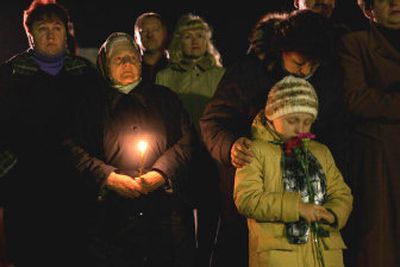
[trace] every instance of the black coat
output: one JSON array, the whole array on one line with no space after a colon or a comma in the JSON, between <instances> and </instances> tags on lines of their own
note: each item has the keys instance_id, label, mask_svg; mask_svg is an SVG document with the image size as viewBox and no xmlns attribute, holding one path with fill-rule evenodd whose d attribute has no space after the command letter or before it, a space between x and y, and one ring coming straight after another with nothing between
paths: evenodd
<instances>
[{"instance_id":1,"label":"black coat","mask_svg":"<svg viewBox=\"0 0 400 267\"><path fill-rule=\"evenodd\" d=\"M113 170L136 177L140 166L140 155L137 145L140 139L147 141L148 147L145 156L145 162L144 166L146 170L157 170L171 181L176 192L180 191L188 178L184 175L191 159L195 144L195 132L192 124L177 95L167 88L162 86L150 84L142 82L128 94L124 94L113 88L106 88L103 94L99 94L92 103L90 108L86 104L80 115L78 128L80 133L75 140L78 145L73 150L75 157L75 166L82 173L87 174L99 187Z\"/></svg>"},{"instance_id":2,"label":"black coat","mask_svg":"<svg viewBox=\"0 0 400 267\"><path fill-rule=\"evenodd\" d=\"M91 248L95 251L94 258L109 257L100 252L104 249L107 255L127 250L133 258L145 257L150 252L155 252L163 246L161 259L175 243L169 237L178 240L184 236L191 238L194 247L193 223L189 188L196 184L188 174L188 170L196 144L195 129L177 95L166 87L142 82L126 95L107 85L104 91L100 90L95 98L84 106L77 121L76 134L67 144L74 156L74 166L84 180L93 188L94 212L91 235ZM172 193L161 187L136 199L125 198L110 190L102 190L102 184L112 171L137 177L141 166L141 160L137 142L142 140L146 141L148 145L144 158L144 167L146 171L155 170L162 174L172 185ZM102 194L101 200L97 201L97 194ZM133 252L129 252L130 248L135 248Z\"/></svg>"},{"instance_id":3,"label":"black coat","mask_svg":"<svg viewBox=\"0 0 400 267\"><path fill-rule=\"evenodd\" d=\"M5 179L2 190L5 194L5 225L9 251L17 264L26 261L32 265L49 266L51 260L68 257L63 253L68 253L70 261L82 256L74 254L84 238L85 229L84 208L85 191L74 174L62 142L70 135L73 124L73 114L89 88L97 86L101 80L96 71L86 59L69 55L65 57L63 69L54 77L40 70L32 58L31 52L27 51L0 65L0 148L6 148L15 153L17 157L17 163Z\"/></svg>"}]
</instances>

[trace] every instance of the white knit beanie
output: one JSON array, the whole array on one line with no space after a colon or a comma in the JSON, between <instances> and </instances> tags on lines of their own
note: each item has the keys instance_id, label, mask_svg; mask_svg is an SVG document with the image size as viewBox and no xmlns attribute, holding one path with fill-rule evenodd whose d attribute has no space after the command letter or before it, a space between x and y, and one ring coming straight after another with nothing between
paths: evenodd
<instances>
[{"instance_id":1,"label":"white knit beanie","mask_svg":"<svg viewBox=\"0 0 400 267\"><path fill-rule=\"evenodd\" d=\"M266 118L271 121L288 114L299 112L312 114L315 119L317 117L318 109L318 98L314 88L309 82L304 79L290 75L285 77L274 85L269 92L265 110Z\"/></svg>"}]
</instances>

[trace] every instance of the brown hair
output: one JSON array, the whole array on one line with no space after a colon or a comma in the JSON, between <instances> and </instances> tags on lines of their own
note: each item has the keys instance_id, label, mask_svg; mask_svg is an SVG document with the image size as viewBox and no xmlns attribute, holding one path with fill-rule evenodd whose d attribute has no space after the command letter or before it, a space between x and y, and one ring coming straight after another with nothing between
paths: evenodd
<instances>
[{"instance_id":1,"label":"brown hair","mask_svg":"<svg viewBox=\"0 0 400 267\"><path fill-rule=\"evenodd\" d=\"M68 24L70 20L68 12L63 6L57 3L45 3L38 1L33 1L29 7L24 11L23 19L23 23L26 33L31 33L32 29L33 23L48 18L56 18L60 20L64 25L66 29L66 32L68 32Z\"/></svg>"}]
</instances>

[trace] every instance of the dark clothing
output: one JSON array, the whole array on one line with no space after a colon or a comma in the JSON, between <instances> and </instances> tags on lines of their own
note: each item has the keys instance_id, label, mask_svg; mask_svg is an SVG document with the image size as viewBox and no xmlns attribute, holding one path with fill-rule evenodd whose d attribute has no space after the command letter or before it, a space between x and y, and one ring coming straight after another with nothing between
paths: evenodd
<instances>
[{"instance_id":1,"label":"dark clothing","mask_svg":"<svg viewBox=\"0 0 400 267\"><path fill-rule=\"evenodd\" d=\"M220 196L218 184L219 178L218 180L219 175L216 163L211 157L203 143L201 143L195 154L190 170L190 176L196 178L196 184L193 186L194 190L192 194L195 200L194 203L197 213L197 245L196 267L208 267L211 255L213 251L218 223L220 210L219 200Z\"/></svg>"},{"instance_id":2,"label":"dark clothing","mask_svg":"<svg viewBox=\"0 0 400 267\"><path fill-rule=\"evenodd\" d=\"M187 171L187 165L190 161L195 144L195 130L177 95L164 86L141 83L128 94L120 93L117 89L111 88L105 89L105 94L97 97L90 108L87 104L80 114L78 129L83 129L77 140L88 149L90 153L86 153L77 146L74 151L76 168L82 173L86 172L92 177L99 187L112 171L122 172L130 175L137 176L140 165L140 154L136 143L144 139L148 144L145 159L145 170L153 169L159 171L166 178L171 180L174 191L181 193L181 189L187 182L188 177L184 175Z\"/></svg>"},{"instance_id":3,"label":"dark clothing","mask_svg":"<svg viewBox=\"0 0 400 267\"><path fill-rule=\"evenodd\" d=\"M400 41L399 43L400 35L400 31L397 29L392 29L377 25L378 26L376 26L378 30L384 37L389 44L399 52L400 52Z\"/></svg>"},{"instance_id":4,"label":"dark clothing","mask_svg":"<svg viewBox=\"0 0 400 267\"><path fill-rule=\"evenodd\" d=\"M230 150L234 141L241 136L250 136L250 129L252 120L261 108L265 105L267 93L267 88L271 87L273 83L265 73L263 64L253 55L249 55L235 65L227 69L214 96L206 107L203 116L200 121L200 126L203 139L209 151L214 159L218 161L220 174L221 208L221 219L217 238L217 242L213 257L213 266L247 266L248 262L248 239L246 219L238 213L233 201L233 182L235 169L230 162Z\"/></svg>"},{"instance_id":5,"label":"dark clothing","mask_svg":"<svg viewBox=\"0 0 400 267\"><path fill-rule=\"evenodd\" d=\"M218 171L216 163L211 157L200 138L199 120L208 101L211 99L224 72L223 68L215 65L215 62L211 60L211 55L207 55L195 63L184 60L173 63L165 69L159 72L157 76L156 82L169 88L178 94L195 125L198 134L199 146L193 158L192 164L190 168L190 175L197 184L192 187L196 189L192 194L195 200L194 206L197 216L197 252L196 263L198 267L209 266L210 257L214 248L215 237L219 214Z\"/></svg>"},{"instance_id":6,"label":"dark clothing","mask_svg":"<svg viewBox=\"0 0 400 267\"><path fill-rule=\"evenodd\" d=\"M140 167L140 153L136 145L141 139L148 142L144 165L145 170L156 170L172 183L173 193L167 192L163 187L137 199L128 199L108 190L102 200L94 203L97 210L97 218L93 221L92 242L91 247L93 259L92 266L194 266L194 242L193 215L189 205L191 196L185 193L192 182L187 173L187 167L191 159L194 147L194 128L191 124L188 116L177 96L167 88L142 82L126 95L113 88L106 88L102 104L98 101L80 113L85 126L77 128L87 131L76 137L75 141L69 143L75 156L75 165L84 178L93 183L94 191L98 191L104 181L112 171L136 177Z\"/></svg>"},{"instance_id":7,"label":"dark clothing","mask_svg":"<svg viewBox=\"0 0 400 267\"><path fill-rule=\"evenodd\" d=\"M5 177L4 188L5 227L7 239L7 244L10 255L16 266L65 266L70 266L83 261L86 228L85 213L85 188L73 173L68 156L62 145L62 141L69 136L74 112L88 87L95 87L100 78L87 60L66 54L63 67L57 75L53 76L41 71L32 58L32 51L28 51L14 57L0 66L0 124L3 128L0 132L0 146L14 152L18 159L17 163Z\"/></svg>"},{"instance_id":8,"label":"dark clothing","mask_svg":"<svg viewBox=\"0 0 400 267\"><path fill-rule=\"evenodd\" d=\"M107 225L107 227L113 226L113 237L110 236L110 231L107 232L107 236L102 236L94 235L92 241L91 252L93 256L89 266L92 267L107 267L156 266L163 267L178 266L182 267L194 265L193 261L194 257L193 245L193 229L188 225L193 224L193 220L190 214L181 213L175 214L175 212L165 211L163 215L147 214L143 216L131 216L125 219L123 223L118 225ZM115 217L114 219L120 222L121 217ZM110 213L108 216L119 215L116 213ZM110 211L117 206L109 207Z\"/></svg>"},{"instance_id":9,"label":"dark clothing","mask_svg":"<svg viewBox=\"0 0 400 267\"><path fill-rule=\"evenodd\" d=\"M400 75L400 52L385 37L372 23L368 30L355 32L346 36L343 40L339 55L344 72L344 81L345 99L352 116L351 147L352 154L351 169L351 179L349 183L353 191L354 199L354 213L350 216L349 227L349 234L351 257L353 261L348 264L355 267L386 266L391 267L400 266L400 168L398 162L400 158Z\"/></svg>"},{"instance_id":10,"label":"dark clothing","mask_svg":"<svg viewBox=\"0 0 400 267\"><path fill-rule=\"evenodd\" d=\"M233 195L234 168L230 162L230 152L232 144L241 136L250 138L250 132L252 121L259 111L265 107L267 97L270 87L284 76L280 63L276 63L272 70L267 72L267 66L254 55L250 54L228 69L221 81L213 98L208 104L200 121L203 139L211 155L220 163L220 189L222 193L222 212L220 234L218 238L217 250L215 254L217 266L247 266L248 262L247 255L247 228L245 218L239 215L233 202ZM316 135L318 140L331 148L337 162L346 162L343 153L344 138L343 129L345 125L343 121L344 116L340 96L340 79L339 74L333 66L321 64L318 70L309 81L315 88L318 95L320 108L318 118L313 125L313 131ZM231 239L235 236L241 237L240 241L222 240L223 237ZM218 253L218 247L223 250ZM219 257L219 253L226 256Z\"/></svg>"},{"instance_id":11,"label":"dark clothing","mask_svg":"<svg viewBox=\"0 0 400 267\"><path fill-rule=\"evenodd\" d=\"M155 65L150 65L146 64L143 60L142 65L142 81L148 82L154 84L156 80L156 76L158 72L166 67L168 63L168 59L165 53L157 62Z\"/></svg>"},{"instance_id":12,"label":"dark clothing","mask_svg":"<svg viewBox=\"0 0 400 267\"><path fill-rule=\"evenodd\" d=\"M16 164L17 160L15 154L8 150L3 150L1 151L0 152L0 178L4 177L11 168ZM2 202L0 200L0 206Z\"/></svg>"}]
</instances>

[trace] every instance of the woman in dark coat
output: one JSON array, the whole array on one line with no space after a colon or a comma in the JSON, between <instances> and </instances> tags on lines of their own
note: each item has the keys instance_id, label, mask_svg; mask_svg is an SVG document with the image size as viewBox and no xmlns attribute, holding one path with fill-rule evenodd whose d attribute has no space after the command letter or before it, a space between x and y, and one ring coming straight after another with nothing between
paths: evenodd
<instances>
[{"instance_id":1,"label":"woman in dark coat","mask_svg":"<svg viewBox=\"0 0 400 267\"><path fill-rule=\"evenodd\" d=\"M185 169L192 157L194 129L178 97L166 87L141 82L141 57L132 37L124 33L113 33L107 39L100 49L98 57L98 67L107 84L103 97L94 97L93 104L85 106L80 115L79 135L68 143L75 156L75 166L99 194L99 200L94 204L98 211L90 244L92 259L91 266L193 266L195 243L194 235L193 214L184 193L190 178L185 173ZM144 140L147 144L147 151L139 151L138 144Z\"/></svg>"},{"instance_id":2,"label":"woman in dark coat","mask_svg":"<svg viewBox=\"0 0 400 267\"><path fill-rule=\"evenodd\" d=\"M24 24L30 45L28 50L13 57L0 65L0 151L9 151L7 168L2 170L9 170L6 176L1 178L1 198L4 202L5 233L8 253L15 266L72 266L81 261L83 256L86 230L85 221L85 203L86 193L84 187L76 186L79 182L68 164L68 154L64 153L62 142L69 136L72 125L71 115L91 87L97 88L101 80L92 64L86 59L70 54L67 49L67 28L69 21L68 12L61 5L52 3L46 4L39 1L34 1L24 13Z\"/></svg>"},{"instance_id":3,"label":"woman in dark coat","mask_svg":"<svg viewBox=\"0 0 400 267\"><path fill-rule=\"evenodd\" d=\"M344 77L345 99L353 119L352 144L351 182L354 198L354 212L350 218L349 227L349 246L354 262L349 262L349 266L400 266L400 169L399 165L400 153L400 45L400 1L382 1L370 0L359 2L364 12L371 21L369 28L365 31L355 32L346 36L343 40L340 52L340 60L344 70Z\"/></svg>"}]
</instances>

